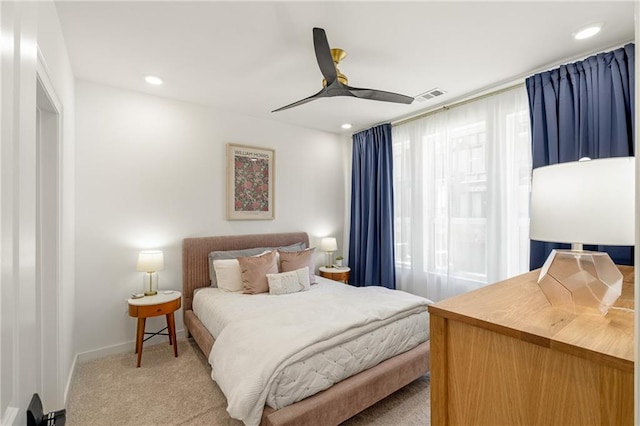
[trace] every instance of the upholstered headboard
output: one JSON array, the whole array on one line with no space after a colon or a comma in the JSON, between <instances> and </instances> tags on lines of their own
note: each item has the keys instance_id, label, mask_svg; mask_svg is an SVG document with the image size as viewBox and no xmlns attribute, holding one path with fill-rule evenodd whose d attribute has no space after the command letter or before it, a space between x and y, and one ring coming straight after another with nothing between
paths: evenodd
<instances>
[{"instance_id":1,"label":"upholstered headboard","mask_svg":"<svg viewBox=\"0 0 640 426\"><path fill-rule=\"evenodd\" d=\"M198 288L210 286L208 255L211 251L218 251L237 250L258 247L277 247L289 245L303 241L309 248L309 238L306 232L258 234L188 238L183 240L183 308L185 312L192 309L193 292Z\"/></svg>"}]
</instances>

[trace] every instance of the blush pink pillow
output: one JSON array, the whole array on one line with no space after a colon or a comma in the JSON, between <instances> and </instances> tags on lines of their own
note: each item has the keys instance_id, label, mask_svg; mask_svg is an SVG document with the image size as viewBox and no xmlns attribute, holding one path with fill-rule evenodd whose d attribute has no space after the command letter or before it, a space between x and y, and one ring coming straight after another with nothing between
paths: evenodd
<instances>
[{"instance_id":1,"label":"blush pink pillow","mask_svg":"<svg viewBox=\"0 0 640 426\"><path fill-rule=\"evenodd\" d=\"M310 280L311 285L316 283L316 278L314 274L315 268L314 254L315 248L310 248L305 250L294 252L289 252L279 251L280 265L280 272L285 272L294 271L305 267L305 266L309 268Z\"/></svg>"},{"instance_id":2,"label":"blush pink pillow","mask_svg":"<svg viewBox=\"0 0 640 426\"><path fill-rule=\"evenodd\" d=\"M268 281L266 275L278 273L278 269L276 259L276 251L274 250L258 256L246 257L237 257L241 272L243 287L243 293L252 294L264 293L269 291Z\"/></svg>"}]
</instances>

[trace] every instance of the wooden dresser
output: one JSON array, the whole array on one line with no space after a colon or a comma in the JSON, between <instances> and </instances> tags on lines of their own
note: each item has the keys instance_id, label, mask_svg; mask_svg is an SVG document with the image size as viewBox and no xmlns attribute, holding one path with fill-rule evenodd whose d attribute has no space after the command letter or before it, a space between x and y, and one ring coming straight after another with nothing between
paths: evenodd
<instances>
[{"instance_id":1,"label":"wooden dresser","mask_svg":"<svg viewBox=\"0 0 640 426\"><path fill-rule=\"evenodd\" d=\"M573 312L551 307L536 283L539 271L534 271L461 295L437 303L429 307L431 339L431 425L632 425L634 413L633 401L634 339L633 267L620 266L624 278L623 294L606 316L585 307Z\"/></svg>"}]
</instances>

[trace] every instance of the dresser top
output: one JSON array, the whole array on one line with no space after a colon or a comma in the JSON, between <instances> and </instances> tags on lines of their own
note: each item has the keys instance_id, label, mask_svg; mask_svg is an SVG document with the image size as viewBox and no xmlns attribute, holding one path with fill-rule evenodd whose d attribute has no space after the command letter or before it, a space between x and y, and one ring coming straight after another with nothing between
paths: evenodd
<instances>
[{"instance_id":1,"label":"dresser top","mask_svg":"<svg viewBox=\"0 0 640 426\"><path fill-rule=\"evenodd\" d=\"M566 308L551 306L537 284L539 269L479 289L444 300L429 306L430 314L462 322L545 347L589 359L604 361L615 364L619 368L633 371L634 349L634 285L634 267L619 266L623 279L623 288L621 296L605 317L594 308L576 307L573 312Z\"/></svg>"}]
</instances>

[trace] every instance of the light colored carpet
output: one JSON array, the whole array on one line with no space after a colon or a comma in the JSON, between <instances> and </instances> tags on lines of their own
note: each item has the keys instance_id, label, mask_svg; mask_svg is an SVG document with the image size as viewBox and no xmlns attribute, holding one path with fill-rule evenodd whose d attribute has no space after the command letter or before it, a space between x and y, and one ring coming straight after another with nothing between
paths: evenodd
<instances>
[{"instance_id":1,"label":"light colored carpet","mask_svg":"<svg viewBox=\"0 0 640 426\"><path fill-rule=\"evenodd\" d=\"M135 368L136 357L133 353L115 355L79 364L71 386L66 412L68 426L101 425L185 425L238 426L243 424L227 415L225 397L210 376L210 367L206 358L191 339L179 341L179 357L175 358L169 345L161 344L144 348L141 368ZM417 380L344 423L349 426L386 426L390 425L423 426L430 424L429 390L429 376Z\"/></svg>"}]
</instances>

